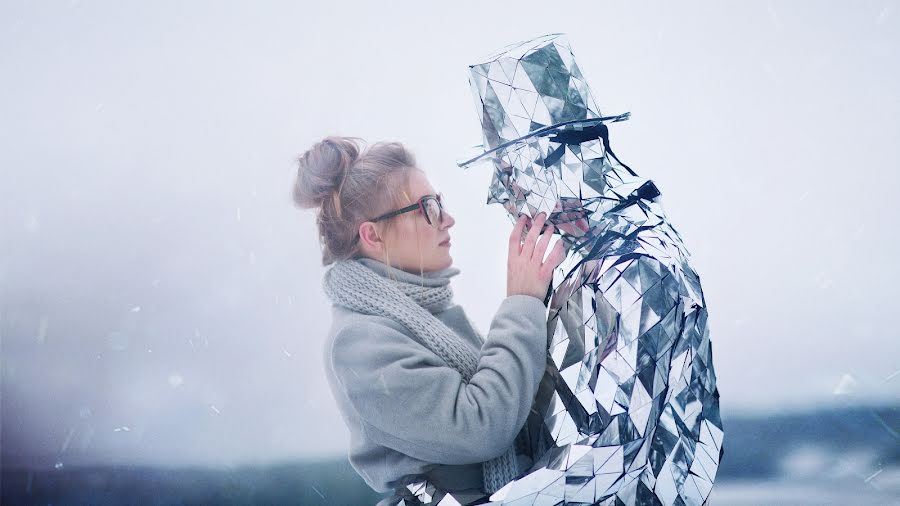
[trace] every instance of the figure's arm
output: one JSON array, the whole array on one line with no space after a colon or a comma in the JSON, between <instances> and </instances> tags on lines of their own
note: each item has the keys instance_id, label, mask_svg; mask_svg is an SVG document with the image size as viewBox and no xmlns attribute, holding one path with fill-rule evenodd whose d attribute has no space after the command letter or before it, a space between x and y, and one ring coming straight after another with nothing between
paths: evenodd
<instances>
[{"instance_id":1,"label":"figure's arm","mask_svg":"<svg viewBox=\"0 0 900 506\"><path fill-rule=\"evenodd\" d=\"M501 455L511 444L524 423L544 368L547 342L546 308L541 300L529 295L511 295L502 302L481 349L478 368L468 382L438 356L399 330L375 321L345 327L336 334L332 356L332 366L350 403L361 416L367 435L376 443L428 462L457 465L482 462Z\"/></svg>"}]
</instances>

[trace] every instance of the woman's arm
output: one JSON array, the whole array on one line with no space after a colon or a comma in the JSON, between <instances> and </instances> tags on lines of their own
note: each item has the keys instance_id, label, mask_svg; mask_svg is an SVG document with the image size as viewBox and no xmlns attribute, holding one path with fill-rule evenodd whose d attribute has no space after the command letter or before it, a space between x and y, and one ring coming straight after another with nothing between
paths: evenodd
<instances>
[{"instance_id":1,"label":"woman's arm","mask_svg":"<svg viewBox=\"0 0 900 506\"><path fill-rule=\"evenodd\" d=\"M332 351L332 367L350 403L359 414L368 437L376 443L428 462L457 465L482 462L501 455L513 442L526 419L545 368L547 344L546 307L541 299L528 295L512 295L503 300L482 346L478 368L468 383L464 382L460 374L435 354L399 330L373 321L345 327L336 334Z\"/></svg>"}]
</instances>

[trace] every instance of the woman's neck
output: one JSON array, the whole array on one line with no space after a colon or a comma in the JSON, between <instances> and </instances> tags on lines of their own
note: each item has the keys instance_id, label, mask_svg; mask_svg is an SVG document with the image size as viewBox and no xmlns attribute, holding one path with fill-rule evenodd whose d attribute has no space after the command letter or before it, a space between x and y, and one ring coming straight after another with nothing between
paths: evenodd
<instances>
[{"instance_id":1,"label":"woman's neck","mask_svg":"<svg viewBox=\"0 0 900 506\"><path fill-rule=\"evenodd\" d=\"M389 265L379 260L363 256L359 256L354 259L365 265L381 275L389 278L408 283L424 286L444 286L450 283L450 278L456 275L461 271L457 268L452 266L441 270L428 272L412 272Z\"/></svg>"}]
</instances>

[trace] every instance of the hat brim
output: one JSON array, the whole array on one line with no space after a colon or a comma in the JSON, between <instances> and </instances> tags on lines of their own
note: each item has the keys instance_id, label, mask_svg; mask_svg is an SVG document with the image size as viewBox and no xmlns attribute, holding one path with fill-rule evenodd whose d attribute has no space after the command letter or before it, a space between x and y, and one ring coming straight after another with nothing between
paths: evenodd
<instances>
[{"instance_id":1,"label":"hat brim","mask_svg":"<svg viewBox=\"0 0 900 506\"><path fill-rule=\"evenodd\" d=\"M459 167L465 168L487 160L491 155L495 155L511 147L519 144L533 137L539 137L553 134L562 131L582 129L606 122L618 122L630 119L630 111L619 115L581 120L573 120L550 125L531 132L521 137L505 142L490 150L482 152L473 157L467 159L463 161L456 161ZM479 148L483 148L483 144L474 146L475 149Z\"/></svg>"}]
</instances>

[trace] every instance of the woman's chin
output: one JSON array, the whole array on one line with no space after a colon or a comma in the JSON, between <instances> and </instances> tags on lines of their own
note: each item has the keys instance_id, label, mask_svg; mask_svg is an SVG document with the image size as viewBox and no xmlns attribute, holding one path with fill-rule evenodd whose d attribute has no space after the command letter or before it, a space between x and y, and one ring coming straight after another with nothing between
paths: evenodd
<instances>
[{"instance_id":1,"label":"woman's chin","mask_svg":"<svg viewBox=\"0 0 900 506\"><path fill-rule=\"evenodd\" d=\"M451 266L452 266L453 262L452 256L448 253L450 252L445 252L443 256L443 260L440 262L441 266L439 269L445 269Z\"/></svg>"}]
</instances>

